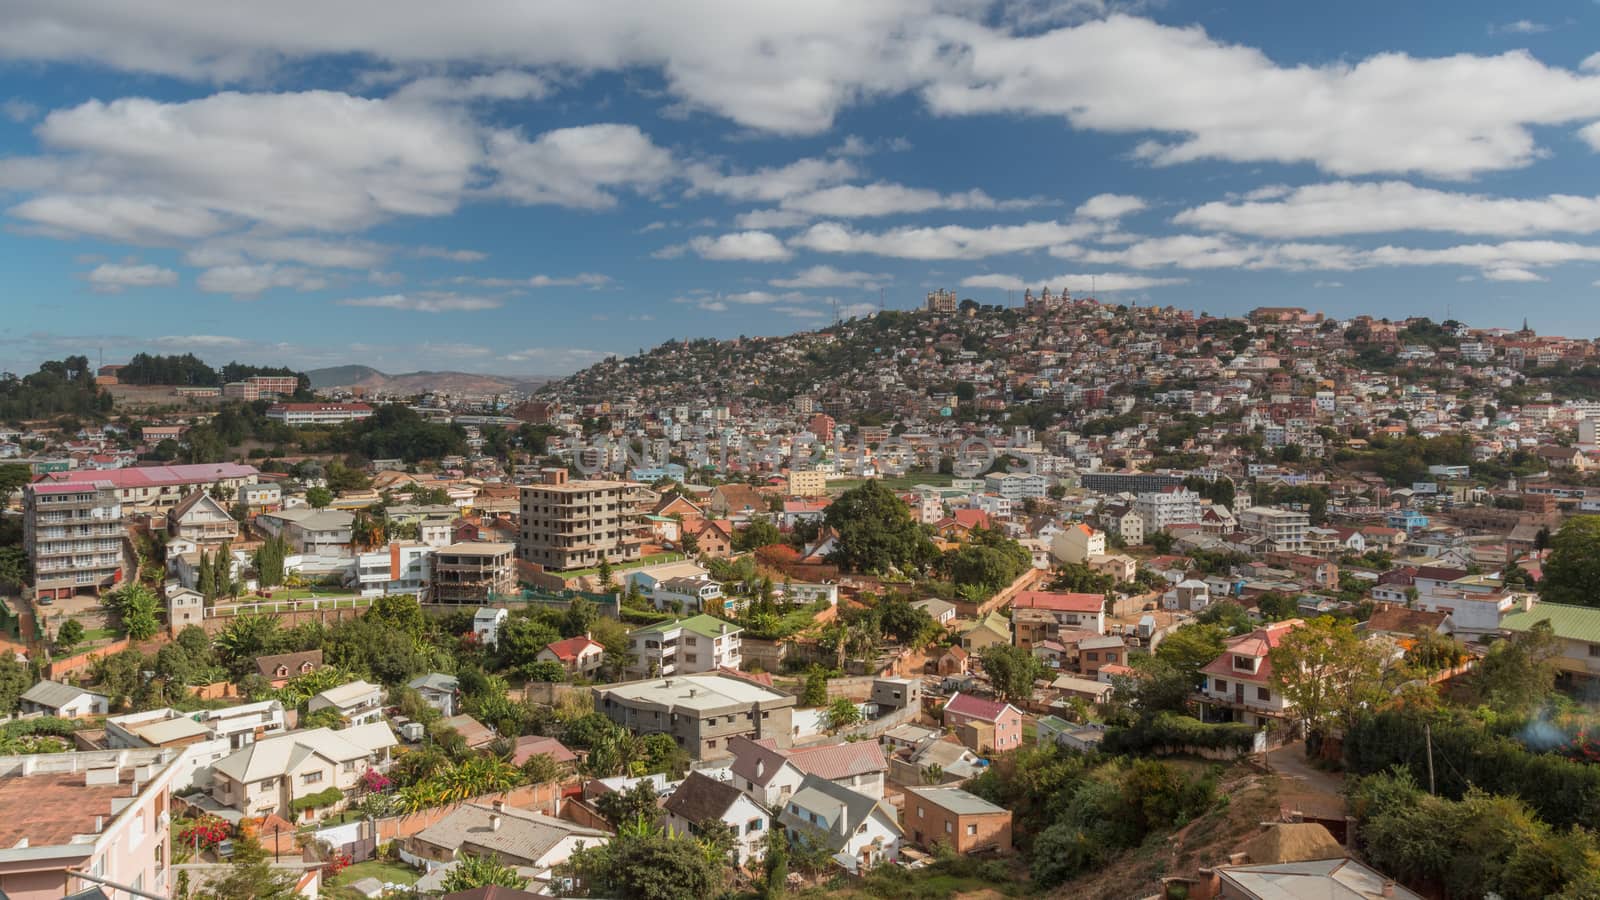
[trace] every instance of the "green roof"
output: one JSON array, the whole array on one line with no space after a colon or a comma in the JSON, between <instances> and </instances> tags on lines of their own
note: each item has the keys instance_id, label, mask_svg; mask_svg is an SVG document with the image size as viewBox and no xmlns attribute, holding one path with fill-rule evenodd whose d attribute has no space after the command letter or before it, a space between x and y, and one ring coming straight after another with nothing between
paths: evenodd
<instances>
[{"instance_id":1,"label":"green roof","mask_svg":"<svg viewBox=\"0 0 1600 900\"><path fill-rule=\"evenodd\" d=\"M632 634L657 634L680 628L700 636L713 638L721 635L725 626L730 633L741 630L738 626L709 615L702 614L680 620L666 621L636 629Z\"/></svg>"},{"instance_id":2,"label":"green roof","mask_svg":"<svg viewBox=\"0 0 1600 900\"><path fill-rule=\"evenodd\" d=\"M1550 603L1535 603L1531 609L1506 616L1501 622L1501 629L1512 631L1526 631L1540 621L1548 621L1557 636L1566 639L1596 643L1600 643L1600 608Z\"/></svg>"}]
</instances>

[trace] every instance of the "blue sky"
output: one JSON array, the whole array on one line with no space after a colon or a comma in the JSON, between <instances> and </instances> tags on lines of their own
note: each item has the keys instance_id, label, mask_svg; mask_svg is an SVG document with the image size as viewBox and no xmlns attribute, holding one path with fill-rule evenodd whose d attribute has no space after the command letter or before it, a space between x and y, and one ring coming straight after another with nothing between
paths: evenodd
<instances>
[{"instance_id":1,"label":"blue sky","mask_svg":"<svg viewBox=\"0 0 1600 900\"><path fill-rule=\"evenodd\" d=\"M788 333L876 307L910 308L935 286L994 303L1046 285L1106 299L1236 313L1260 304L1309 306L1334 314L1425 315L1589 337L1600 333L1600 4L1588 3L1317 4L982 0L659 0L647 4L585 0L374 0L186 3L181 0L8 0L0 37L0 259L7 313L0 321L0 369L21 370L65 353L197 352L206 359L555 375L673 337Z\"/></svg>"}]
</instances>

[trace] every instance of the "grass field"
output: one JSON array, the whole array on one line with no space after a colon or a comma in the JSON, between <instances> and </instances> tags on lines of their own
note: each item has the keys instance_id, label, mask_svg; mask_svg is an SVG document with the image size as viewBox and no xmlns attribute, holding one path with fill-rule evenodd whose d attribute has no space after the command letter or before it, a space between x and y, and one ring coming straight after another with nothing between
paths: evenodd
<instances>
[{"instance_id":1,"label":"grass field","mask_svg":"<svg viewBox=\"0 0 1600 900\"><path fill-rule=\"evenodd\" d=\"M384 883L392 883L408 885L415 884L420 878L420 874L408 866L401 863L375 860L350 865L329 883L329 887L344 887L364 878L375 878Z\"/></svg>"},{"instance_id":2,"label":"grass field","mask_svg":"<svg viewBox=\"0 0 1600 900\"><path fill-rule=\"evenodd\" d=\"M922 472L912 472L906 474L875 479L891 490L898 491L907 490L917 485L925 484L937 487L947 487L953 482L954 476L949 474ZM861 485L870 479L830 479L828 483L830 490L841 488L847 489Z\"/></svg>"}]
</instances>

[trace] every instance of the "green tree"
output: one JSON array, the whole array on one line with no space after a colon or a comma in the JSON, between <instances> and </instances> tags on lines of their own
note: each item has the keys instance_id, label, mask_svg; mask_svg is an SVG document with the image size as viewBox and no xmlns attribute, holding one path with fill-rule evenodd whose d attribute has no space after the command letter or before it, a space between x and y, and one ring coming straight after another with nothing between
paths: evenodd
<instances>
[{"instance_id":1,"label":"green tree","mask_svg":"<svg viewBox=\"0 0 1600 900\"><path fill-rule=\"evenodd\" d=\"M877 479L846 491L826 509L824 522L838 533L838 540L829 560L851 572L880 572L921 569L935 558L936 550L925 528L912 517L909 506Z\"/></svg>"},{"instance_id":2,"label":"green tree","mask_svg":"<svg viewBox=\"0 0 1600 900\"><path fill-rule=\"evenodd\" d=\"M0 547L0 584L12 587L18 587L25 583L30 570L26 553L20 544L13 544Z\"/></svg>"},{"instance_id":3,"label":"green tree","mask_svg":"<svg viewBox=\"0 0 1600 900\"><path fill-rule=\"evenodd\" d=\"M602 557L596 571L596 574L601 591L609 591L613 589L615 584L614 579L614 570L609 558Z\"/></svg>"},{"instance_id":4,"label":"green tree","mask_svg":"<svg viewBox=\"0 0 1600 900\"><path fill-rule=\"evenodd\" d=\"M217 900L267 900L294 896L295 876L288 872L274 869L269 865L268 856L252 833L246 831L234 839L233 854L227 875L209 884L200 896Z\"/></svg>"},{"instance_id":5,"label":"green tree","mask_svg":"<svg viewBox=\"0 0 1600 900\"><path fill-rule=\"evenodd\" d=\"M1263 618L1270 622L1280 621L1296 617L1298 613L1298 603L1295 597L1275 591L1268 591L1257 597L1257 606Z\"/></svg>"},{"instance_id":6,"label":"green tree","mask_svg":"<svg viewBox=\"0 0 1600 900\"><path fill-rule=\"evenodd\" d=\"M329 489L322 487L310 487L305 493L307 504L313 509L324 509L333 501L333 494Z\"/></svg>"},{"instance_id":7,"label":"green tree","mask_svg":"<svg viewBox=\"0 0 1600 900\"><path fill-rule=\"evenodd\" d=\"M1008 644L994 644L979 651L978 657L985 673L989 676L993 689L1000 699L1008 702L1030 698L1033 694L1035 681L1046 676L1044 664L1028 650Z\"/></svg>"},{"instance_id":8,"label":"green tree","mask_svg":"<svg viewBox=\"0 0 1600 900\"><path fill-rule=\"evenodd\" d=\"M820 707L827 703L827 688L828 682L827 673L819 667L814 667L808 672L799 705L803 707Z\"/></svg>"},{"instance_id":9,"label":"green tree","mask_svg":"<svg viewBox=\"0 0 1600 900\"><path fill-rule=\"evenodd\" d=\"M574 854L570 867L591 897L627 897L633 900L699 900L720 895L726 875L726 866L708 859L695 839L667 834L652 827L634 825L620 829L616 837L603 846L583 849Z\"/></svg>"},{"instance_id":10,"label":"green tree","mask_svg":"<svg viewBox=\"0 0 1600 900\"><path fill-rule=\"evenodd\" d=\"M68 620L59 627L55 640L56 646L64 653L70 652L71 648L82 642L86 630L76 618Z\"/></svg>"},{"instance_id":11,"label":"green tree","mask_svg":"<svg viewBox=\"0 0 1600 900\"><path fill-rule=\"evenodd\" d=\"M1587 515L1570 518L1550 540L1550 554L1543 567L1543 578L1540 584L1540 594L1542 601L1584 606L1600 606L1600 516Z\"/></svg>"},{"instance_id":12,"label":"green tree","mask_svg":"<svg viewBox=\"0 0 1600 900\"><path fill-rule=\"evenodd\" d=\"M831 732L836 732L852 726L862 721L862 714L859 708L847 697L840 697L834 699L827 707L823 717L826 729Z\"/></svg>"},{"instance_id":13,"label":"green tree","mask_svg":"<svg viewBox=\"0 0 1600 900\"><path fill-rule=\"evenodd\" d=\"M1512 715L1527 714L1540 706L1551 693L1558 671L1554 660L1560 654L1561 644L1548 621L1541 621L1525 632L1519 632L1504 640L1497 641L1479 662L1469 681L1477 701L1499 712Z\"/></svg>"},{"instance_id":14,"label":"green tree","mask_svg":"<svg viewBox=\"0 0 1600 900\"><path fill-rule=\"evenodd\" d=\"M1384 676L1384 652L1378 644L1363 641L1352 623L1325 616L1289 631L1270 652L1273 682L1291 708L1293 716L1306 728L1308 754L1335 723L1347 725L1363 712L1376 707L1388 694Z\"/></svg>"},{"instance_id":15,"label":"green tree","mask_svg":"<svg viewBox=\"0 0 1600 900\"><path fill-rule=\"evenodd\" d=\"M27 665L16 661L12 654L0 654L0 714L9 714L16 711L20 696L32 686L34 680L29 671Z\"/></svg>"},{"instance_id":16,"label":"green tree","mask_svg":"<svg viewBox=\"0 0 1600 900\"><path fill-rule=\"evenodd\" d=\"M494 856L464 853L448 871L441 885L441 889L445 894L493 885L519 890L526 886L529 879L518 875L514 867L501 864Z\"/></svg>"},{"instance_id":17,"label":"green tree","mask_svg":"<svg viewBox=\"0 0 1600 900\"><path fill-rule=\"evenodd\" d=\"M758 518L742 531L735 536L735 549L742 551L754 550L783 542L783 537L778 528L771 522L764 518Z\"/></svg>"}]
</instances>

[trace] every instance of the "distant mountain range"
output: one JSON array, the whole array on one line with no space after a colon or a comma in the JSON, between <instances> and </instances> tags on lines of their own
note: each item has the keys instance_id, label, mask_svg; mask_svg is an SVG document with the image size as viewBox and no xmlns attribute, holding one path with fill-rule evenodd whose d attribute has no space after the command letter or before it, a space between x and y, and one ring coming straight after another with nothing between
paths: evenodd
<instances>
[{"instance_id":1,"label":"distant mountain range","mask_svg":"<svg viewBox=\"0 0 1600 900\"><path fill-rule=\"evenodd\" d=\"M415 394L434 391L456 395L481 395L510 392L530 393L551 379L538 376L502 376L450 371L422 371L392 375L364 365L345 365L306 371L313 389L360 388L370 393Z\"/></svg>"}]
</instances>

